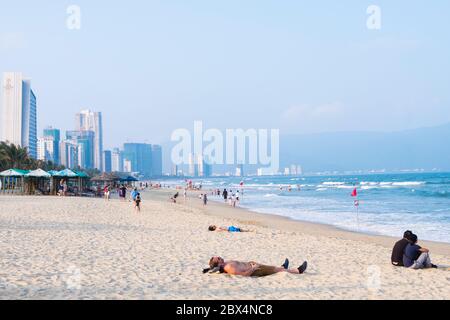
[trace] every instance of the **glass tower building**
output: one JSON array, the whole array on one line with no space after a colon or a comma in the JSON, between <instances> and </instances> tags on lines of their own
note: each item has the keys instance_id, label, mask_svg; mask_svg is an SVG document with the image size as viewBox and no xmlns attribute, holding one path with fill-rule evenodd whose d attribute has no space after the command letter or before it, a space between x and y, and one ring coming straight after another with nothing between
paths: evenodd
<instances>
[{"instance_id":1,"label":"glass tower building","mask_svg":"<svg viewBox=\"0 0 450 320\"><path fill-rule=\"evenodd\" d=\"M26 147L31 157L37 159L37 101L36 96L31 88L31 81L23 77L22 73L12 72L8 72L3 75L2 87L2 100L0 114L0 140L17 145L22 147Z\"/></svg>"}]
</instances>

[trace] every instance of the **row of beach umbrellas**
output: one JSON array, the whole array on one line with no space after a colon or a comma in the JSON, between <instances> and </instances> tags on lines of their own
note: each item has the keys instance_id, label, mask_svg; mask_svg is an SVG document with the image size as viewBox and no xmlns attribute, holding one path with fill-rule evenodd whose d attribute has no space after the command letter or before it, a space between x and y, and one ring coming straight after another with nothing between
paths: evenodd
<instances>
[{"instance_id":1,"label":"row of beach umbrellas","mask_svg":"<svg viewBox=\"0 0 450 320\"><path fill-rule=\"evenodd\" d=\"M11 169L0 172L0 176L5 177L27 177L48 178L52 177L75 178L88 178L87 174L83 172L77 172L67 169L60 171L49 171L47 172L41 169L33 170L34 171L15 169Z\"/></svg>"},{"instance_id":2,"label":"row of beach umbrellas","mask_svg":"<svg viewBox=\"0 0 450 320\"><path fill-rule=\"evenodd\" d=\"M60 171L49 171L47 172L41 169L33 170L34 171L15 169L10 169L2 172L0 174L1 177L25 177L48 178L54 177L67 178L90 178L87 174L83 172L78 172L68 169ZM96 181L112 181L135 182L139 180L131 176L121 177L113 173L104 173L100 175L92 178L91 180Z\"/></svg>"}]
</instances>

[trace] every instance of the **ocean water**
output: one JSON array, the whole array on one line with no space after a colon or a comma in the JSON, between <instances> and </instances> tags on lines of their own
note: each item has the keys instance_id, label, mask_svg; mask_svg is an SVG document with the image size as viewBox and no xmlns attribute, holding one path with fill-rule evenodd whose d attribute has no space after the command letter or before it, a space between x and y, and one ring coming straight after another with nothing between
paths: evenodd
<instances>
[{"instance_id":1,"label":"ocean water","mask_svg":"<svg viewBox=\"0 0 450 320\"><path fill-rule=\"evenodd\" d=\"M402 174L339 175L335 176L271 177L221 178L210 178L202 180L194 180L196 184L202 183L204 189L214 188L240 190L240 181L244 182L243 194L241 206L257 212L275 214L298 220L321 223L348 230L372 234L387 235L401 237L404 231L409 229L416 233L420 239L439 241L450 243L450 173L410 173ZM356 188L358 192L359 209L357 212L351 192ZM185 181L178 181L180 185Z\"/></svg>"}]
</instances>

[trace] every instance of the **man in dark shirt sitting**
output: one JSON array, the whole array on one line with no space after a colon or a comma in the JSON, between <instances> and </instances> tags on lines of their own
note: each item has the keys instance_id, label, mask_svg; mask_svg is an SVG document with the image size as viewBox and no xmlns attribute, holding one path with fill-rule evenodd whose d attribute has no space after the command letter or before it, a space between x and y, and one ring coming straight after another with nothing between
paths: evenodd
<instances>
[{"instance_id":1,"label":"man in dark shirt sitting","mask_svg":"<svg viewBox=\"0 0 450 320\"><path fill-rule=\"evenodd\" d=\"M403 263L405 267L415 269L433 268L437 268L437 266L431 263L431 261L428 249L420 247L417 243L418 239L416 234L412 234L410 243L406 246L403 258Z\"/></svg>"},{"instance_id":2,"label":"man in dark shirt sitting","mask_svg":"<svg viewBox=\"0 0 450 320\"><path fill-rule=\"evenodd\" d=\"M410 243L411 236L414 234L409 230L407 230L404 234L403 239L399 240L394 246L392 253L391 260L393 265L396 266L404 266L403 263L403 257L406 246Z\"/></svg>"}]
</instances>

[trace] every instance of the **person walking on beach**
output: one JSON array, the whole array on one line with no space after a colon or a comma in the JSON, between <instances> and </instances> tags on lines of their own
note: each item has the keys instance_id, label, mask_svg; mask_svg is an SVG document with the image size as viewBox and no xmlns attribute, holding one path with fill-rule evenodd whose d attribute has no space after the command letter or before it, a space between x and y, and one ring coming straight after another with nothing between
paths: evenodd
<instances>
[{"instance_id":1,"label":"person walking on beach","mask_svg":"<svg viewBox=\"0 0 450 320\"><path fill-rule=\"evenodd\" d=\"M203 196L203 205L206 206L208 201L207 195L206 192Z\"/></svg>"},{"instance_id":2,"label":"person walking on beach","mask_svg":"<svg viewBox=\"0 0 450 320\"><path fill-rule=\"evenodd\" d=\"M222 193L225 202L227 202L228 198L228 193L227 189L224 189L223 191L223 195Z\"/></svg>"},{"instance_id":3,"label":"person walking on beach","mask_svg":"<svg viewBox=\"0 0 450 320\"><path fill-rule=\"evenodd\" d=\"M289 269L289 260L287 259L281 267L270 266L261 264L256 262L225 261L222 257L212 257L209 262L209 268L203 270L203 273L211 272L210 273L219 271L221 273L226 273L231 275L235 275L249 277L262 277L271 275L282 272L285 272L293 274L302 274L306 271L307 267L307 263L306 261L300 266L296 269Z\"/></svg>"},{"instance_id":4,"label":"person walking on beach","mask_svg":"<svg viewBox=\"0 0 450 320\"><path fill-rule=\"evenodd\" d=\"M411 236L413 235L412 231L408 230L404 232L403 239L400 240L396 242L392 251L391 260L392 264L395 266L399 266L403 267L403 257L405 250L406 246L410 243L411 243Z\"/></svg>"},{"instance_id":5,"label":"person walking on beach","mask_svg":"<svg viewBox=\"0 0 450 320\"><path fill-rule=\"evenodd\" d=\"M127 200L126 199L127 188L123 185L122 184L119 190L120 190L120 196L122 200L123 201Z\"/></svg>"},{"instance_id":6,"label":"person walking on beach","mask_svg":"<svg viewBox=\"0 0 450 320\"><path fill-rule=\"evenodd\" d=\"M185 201L186 203L187 197L187 189L185 188L183 192L184 203Z\"/></svg>"},{"instance_id":7,"label":"person walking on beach","mask_svg":"<svg viewBox=\"0 0 450 320\"><path fill-rule=\"evenodd\" d=\"M403 265L408 268L415 269L433 268L437 268L437 266L431 263L431 259L429 253L429 249L420 247L421 246L417 245L418 239L417 235L412 234L410 238L410 243L408 243L405 249L403 257Z\"/></svg>"},{"instance_id":8,"label":"person walking on beach","mask_svg":"<svg viewBox=\"0 0 450 320\"><path fill-rule=\"evenodd\" d=\"M58 195L60 196L64 196L64 180L61 180L58 188Z\"/></svg>"},{"instance_id":9,"label":"person walking on beach","mask_svg":"<svg viewBox=\"0 0 450 320\"><path fill-rule=\"evenodd\" d=\"M110 199L110 190L109 185L106 185L104 188L104 194L105 200L109 201Z\"/></svg>"},{"instance_id":10,"label":"person walking on beach","mask_svg":"<svg viewBox=\"0 0 450 320\"><path fill-rule=\"evenodd\" d=\"M139 193L137 190L137 188L134 188L130 195L131 197L131 201L133 201L137 198L136 197Z\"/></svg>"},{"instance_id":11,"label":"person walking on beach","mask_svg":"<svg viewBox=\"0 0 450 320\"><path fill-rule=\"evenodd\" d=\"M137 193L137 194L134 200L135 208L136 212L140 212L141 210L141 206L140 208L141 202L141 198L140 193Z\"/></svg>"}]
</instances>

